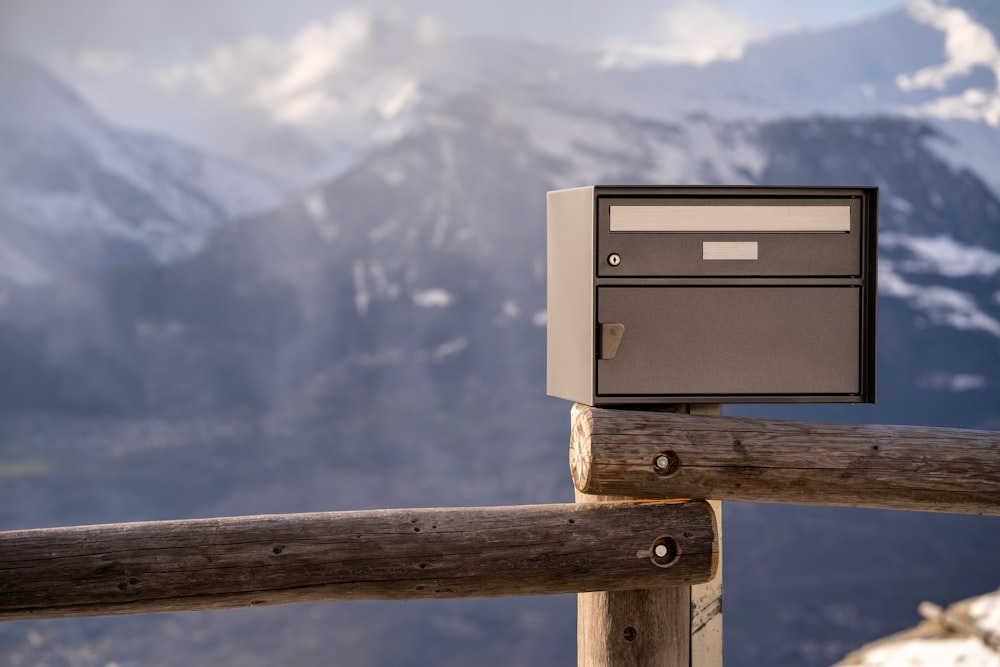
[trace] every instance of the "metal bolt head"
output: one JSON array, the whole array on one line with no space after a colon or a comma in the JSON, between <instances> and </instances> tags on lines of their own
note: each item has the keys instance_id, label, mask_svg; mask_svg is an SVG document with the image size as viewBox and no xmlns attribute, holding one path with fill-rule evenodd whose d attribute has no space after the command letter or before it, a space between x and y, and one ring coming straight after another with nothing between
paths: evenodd
<instances>
[{"instance_id":1,"label":"metal bolt head","mask_svg":"<svg viewBox=\"0 0 1000 667\"><path fill-rule=\"evenodd\" d=\"M615 267L621 264L621 259L620 255L616 253L613 253L608 256L607 261L610 266Z\"/></svg>"},{"instance_id":2,"label":"metal bolt head","mask_svg":"<svg viewBox=\"0 0 1000 667\"><path fill-rule=\"evenodd\" d=\"M665 450L656 454L653 459L652 464L653 472L662 477L669 477L678 471L680 464L680 460L677 454L671 450Z\"/></svg>"},{"instance_id":3,"label":"metal bolt head","mask_svg":"<svg viewBox=\"0 0 1000 667\"><path fill-rule=\"evenodd\" d=\"M656 567L667 568L673 566L678 560L679 552L679 547L675 539L668 535L656 538L648 553L651 561Z\"/></svg>"}]
</instances>

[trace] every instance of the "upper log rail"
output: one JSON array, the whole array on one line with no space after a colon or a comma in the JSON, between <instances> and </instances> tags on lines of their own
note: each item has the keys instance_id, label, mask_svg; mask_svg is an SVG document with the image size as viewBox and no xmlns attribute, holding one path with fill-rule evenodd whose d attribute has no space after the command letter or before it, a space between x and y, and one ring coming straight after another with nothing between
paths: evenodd
<instances>
[{"instance_id":1,"label":"upper log rail","mask_svg":"<svg viewBox=\"0 0 1000 667\"><path fill-rule=\"evenodd\" d=\"M570 464L576 488L583 493L648 498L685 497L751 502L863 507L973 514L1000 515L1000 433L929 427L829 424L733 417L713 417L644 410L601 409L578 404L573 407Z\"/></svg>"},{"instance_id":2,"label":"upper log rail","mask_svg":"<svg viewBox=\"0 0 1000 667\"><path fill-rule=\"evenodd\" d=\"M0 532L0 620L14 620L200 610L279 604L368 599L390 600L556 594L603 590L648 589L706 582L717 572L719 546L714 512L706 501L678 501L439 509L408 509L259 516L118 524Z\"/></svg>"}]
</instances>

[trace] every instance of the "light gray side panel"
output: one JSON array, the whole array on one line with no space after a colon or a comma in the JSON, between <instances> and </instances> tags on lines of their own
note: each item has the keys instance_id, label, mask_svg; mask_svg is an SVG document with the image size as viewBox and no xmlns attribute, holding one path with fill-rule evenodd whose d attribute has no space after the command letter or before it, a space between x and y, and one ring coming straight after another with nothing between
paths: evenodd
<instances>
[{"instance_id":1,"label":"light gray side panel","mask_svg":"<svg viewBox=\"0 0 1000 667\"><path fill-rule=\"evenodd\" d=\"M594 282L595 278L594 255L594 187L586 187L547 193L547 394L593 405L595 351Z\"/></svg>"}]
</instances>

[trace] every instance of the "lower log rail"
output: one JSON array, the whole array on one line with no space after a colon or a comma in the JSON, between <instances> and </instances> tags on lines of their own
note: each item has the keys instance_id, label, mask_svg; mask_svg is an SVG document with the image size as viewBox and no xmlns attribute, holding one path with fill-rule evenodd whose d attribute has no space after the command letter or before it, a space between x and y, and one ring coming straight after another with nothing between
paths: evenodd
<instances>
[{"instance_id":1,"label":"lower log rail","mask_svg":"<svg viewBox=\"0 0 1000 667\"><path fill-rule=\"evenodd\" d=\"M932 427L830 424L731 417L700 416L659 411L600 409L577 404L572 412L571 468L576 488L586 494L627 496L633 498L709 498L730 501L861 507L973 514L1000 515L1000 433Z\"/></svg>"},{"instance_id":2,"label":"lower log rail","mask_svg":"<svg viewBox=\"0 0 1000 667\"><path fill-rule=\"evenodd\" d=\"M439 509L404 509L166 521L0 532L0 621L201 610L279 604L370 599L388 600L558 594L603 590L651 589L710 581L718 566L718 540L714 510L704 501L682 501Z\"/></svg>"}]
</instances>

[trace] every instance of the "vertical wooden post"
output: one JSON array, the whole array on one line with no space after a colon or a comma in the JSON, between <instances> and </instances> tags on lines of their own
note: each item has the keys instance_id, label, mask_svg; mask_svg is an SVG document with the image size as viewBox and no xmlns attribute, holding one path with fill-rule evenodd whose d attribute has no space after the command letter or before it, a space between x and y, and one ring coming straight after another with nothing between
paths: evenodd
<instances>
[{"instance_id":1,"label":"vertical wooden post","mask_svg":"<svg viewBox=\"0 0 1000 667\"><path fill-rule=\"evenodd\" d=\"M709 500L716 515L719 544L719 557L717 575L712 581L691 587L691 610L690 614L691 644L690 667L723 667L723 543L722 502L717 500ZM688 412L692 414L711 416L720 416L722 412L722 404L706 404L704 405L690 405Z\"/></svg>"},{"instance_id":2,"label":"vertical wooden post","mask_svg":"<svg viewBox=\"0 0 1000 667\"><path fill-rule=\"evenodd\" d=\"M668 667L689 667L691 587L678 586L648 590L620 591L603 591L578 594L578 667L617 667L621 665ZM622 496L594 496L576 492L576 503L591 503L630 499Z\"/></svg>"},{"instance_id":3,"label":"vertical wooden post","mask_svg":"<svg viewBox=\"0 0 1000 667\"><path fill-rule=\"evenodd\" d=\"M719 538L719 562L716 576L712 581L690 587L691 594L690 629L691 634L690 667L723 667L723 585L722 538L722 501L709 501L716 515Z\"/></svg>"},{"instance_id":4,"label":"vertical wooden post","mask_svg":"<svg viewBox=\"0 0 1000 667\"><path fill-rule=\"evenodd\" d=\"M595 592L578 594L578 667L616 667L623 665L642 667L722 667L722 653L721 502L710 501L717 517L720 548L718 575L712 582L691 587L683 586L648 590ZM721 415L721 405L692 405L670 408L676 411L707 415ZM576 491L576 502L581 504L635 499L622 496L601 496L584 494Z\"/></svg>"}]
</instances>

